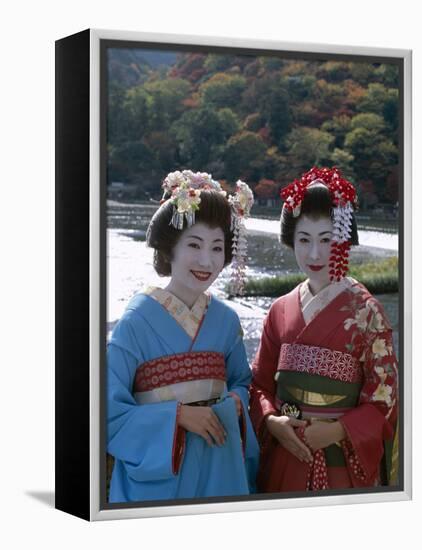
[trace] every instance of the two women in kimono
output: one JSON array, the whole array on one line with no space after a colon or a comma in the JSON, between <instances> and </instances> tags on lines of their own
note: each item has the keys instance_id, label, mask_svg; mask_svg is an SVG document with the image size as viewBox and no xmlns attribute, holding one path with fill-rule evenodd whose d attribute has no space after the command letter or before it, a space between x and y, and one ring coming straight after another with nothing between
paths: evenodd
<instances>
[{"instance_id":1,"label":"two women in kimono","mask_svg":"<svg viewBox=\"0 0 422 550\"><path fill-rule=\"evenodd\" d=\"M248 388L251 378L238 317L231 309L205 291L234 256L234 292L243 284L245 241L243 219L251 206L252 194L247 186L239 181L237 194L229 199L210 175L186 171L169 174L163 185L166 199L151 221L146 240L154 250L154 265L158 273L172 277L166 289L152 288L134 297L114 330L108 348L108 450L116 459L110 487L110 502L139 501L248 494L254 491L259 451L248 413ZM392 330L379 302L360 283L347 276L349 247L358 242L354 210L356 199L354 187L335 169L312 169L283 190L284 205L281 222L281 241L293 249L299 266L309 279L273 303L264 322L262 338L253 366L250 406L251 420L261 447L257 492L281 492L363 487L394 483L397 448L393 445L397 416L397 364L392 345Z\"/></svg>"},{"instance_id":2,"label":"two women in kimono","mask_svg":"<svg viewBox=\"0 0 422 550\"><path fill-rule=\"evenodd\" d=\"M223 268L233 260L234 291L242 285L244 269L245 231L243 220L254 200L248 185L238 181L235 195L227 197L220 185L207 174L186 171L170 173L164 181L163 203L151 220L147 233L147 244L154 249L154 266L158 274L171 277L166 288L151 288L133 297L113 332L108 347L108 452L116 459L110 485L109 502L162 500L240 495L246 495L254 490L259 450L248 412L248 392L251 376L242 337L242 331L237 314L220 300L206 292Z\"/></svg>"},{"instance_id":3,"label":"two women in kimono","mask_svg":"<svg viewBox=\"0 0 422 550\"><path fill-rule=\"evenodd\" d=\"M348 257L350 246L358 243L354 209L356 202L355 189L336 169L314 168L283 190L284 205L281 220L281 241L293 249L299 266L309 279L273 303L265 320L261 342L253 366L250 413L261 447L258 492L275 492L367 487L383 484L394 484L397 471L397 441L394 437L397 417L397 363L392 344L392 330L380 304L362 284L347 276Z\"/></svg>"}]
</instances>

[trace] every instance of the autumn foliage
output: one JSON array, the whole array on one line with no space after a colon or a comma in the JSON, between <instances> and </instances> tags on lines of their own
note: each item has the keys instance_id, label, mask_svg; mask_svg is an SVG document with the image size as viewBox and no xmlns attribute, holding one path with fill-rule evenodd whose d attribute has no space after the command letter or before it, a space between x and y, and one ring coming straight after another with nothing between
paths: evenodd
<instances>
[{"instance_id":1,"label":"autumn foliage","mask_svg":"<svg viewBox=\"0 0 422 550\"><path fill-rule=\"evenodd\" d=\"M238 178L246 179L260 199L274 198L285 183L313 165L337 165L357 186L364 206L370 207L378 202L394 204L398 197L399 119L398 67L392 64L350 61L290 59L271 56L236 55L181 51L165 64L154 66L142 59L142 50L125 58L122 51L112 50L109 58L108 137L108 180L138 185L141 199L145 194L159 198L159 182L168 171L187 168L211 172L216 178L226 180L231 187Z\"/></svg>"},{"instance_id":2,"label":"autumn foliage","mask_svg":"<svg viewBox=\"0 0 422 550\"><path fill-rule=\"evenodd\" d=\"M255 187L254 191L257 198L268 199L272 198L276 198L279 194L279 190L280 186L275 181L268 179L263 178L259 182L257 186Z\"/></svg>"}]
</instances>

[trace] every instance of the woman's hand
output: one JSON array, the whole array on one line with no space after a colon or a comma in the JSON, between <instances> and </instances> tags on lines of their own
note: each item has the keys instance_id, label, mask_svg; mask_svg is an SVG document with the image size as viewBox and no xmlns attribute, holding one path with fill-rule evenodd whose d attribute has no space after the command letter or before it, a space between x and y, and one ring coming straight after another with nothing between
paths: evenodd
<instances>
[{"instance_id":1,"label":"woman's hand","mask_svg":"<svg viewBox=\"0 0 422 550\"><path fill-rule=\"evenodd\" d=\"M205 439L209 446L214 446L214 442L221 447L225 442L226 438L226 433L221 423L216 415L210 407L193 406L185 405L181 405L178 421L179 425L188 431L198 434Z\"/></svg>"},{"instance_id":2,"label":"woman's hand","mask_svg":"<svg viewBox=\"0 0 422 550\"><path fill-rule=\"evenodd\" d=\"M313 451L325 448L346 438L346 434L343 427L339 421L329 423L318 421L312 421L312 423L306 428L304 433L307 444L311 447Z\"/></svg>"},{"instance_id":3,"label":"woman's hand","mask_svg":"<svg viewBox=\"0 0 422 550\"><path fill-rule=\"evenodd\" d=\"M233 398L235 402L237 415L240 416L242 412L242 404L240 396L237 393L233 392L229 392L229 394L227 394Z\"/></svg>"},{"instance_id":4,"label":"woman's hand","mask_svg":"<svg viewBox=\"0 0 422 550\"><path fill-rule=\"evenodd\" d=\"M302 427L306 426L306 422L287 416L278 416L270 415L266 417L266 425L268 430L279 442L282 446L301 461L310 463L313 459L310 449L299 439L295 433L294 428Z\"/></svg>"}]
</instances>

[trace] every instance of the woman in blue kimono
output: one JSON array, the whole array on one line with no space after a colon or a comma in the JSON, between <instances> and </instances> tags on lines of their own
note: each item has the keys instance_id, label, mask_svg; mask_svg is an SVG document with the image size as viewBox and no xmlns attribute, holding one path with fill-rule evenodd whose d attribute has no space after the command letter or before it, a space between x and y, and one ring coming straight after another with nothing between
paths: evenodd
<instances>
[{"instance_id":1,"label":"woman in blue kimono","mask_svg":"<svg viewBox=\"0 0 422 550\"><path fill-rule=\"evenodd\" d=\"M147 244L154 249L154 266L158 274L171 277L166 288L151 288L133 297L113 332L108 347L108 451L115 459L110 486L109 502L126 502L245 495L253 491L259 451L248 413L248 388L251 378L238 317L232 309L206 291L224 267L233 260L234 266L234 291L241 290L244 267L245 240L243 218L248 212L253 200L251 190L242 182L238 182L236 195L228 198L218 183L207 174L186 171L170 173L163 182L164 202L152 218L147 234Z\"/></svg>"}]
</instances>

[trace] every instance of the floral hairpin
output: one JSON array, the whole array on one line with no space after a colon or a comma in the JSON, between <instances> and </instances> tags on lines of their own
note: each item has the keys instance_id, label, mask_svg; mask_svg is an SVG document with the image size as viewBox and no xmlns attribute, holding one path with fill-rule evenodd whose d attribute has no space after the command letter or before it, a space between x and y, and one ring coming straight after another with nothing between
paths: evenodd
<instances>
[{"instance_id":1,"label":"floral hairpin","mask_svg":"<svg viewBox=\"0 0 422 550\"><path fill-rule=\"evenodd\" d=\"M244 284L246 273L246 263L247 245L245 219L249 216L254 200L252 191L245 182L238 180L236 184L236 190L235 194L230 196L229 200L232 209L231 226L233 233L233 241L232 248L233 254L230 290L231 294L236 295L243 295L244 291Z\"/></svg>"},{"instance_id":2,"label":"floral hairpin","mask_svg":"<svg viewBox=\"0 0 422 550\"><path fill-rule=\"evenodd\" d=\"M239 180L236 184L236 192L228 197L218 181L214 180L210 174L198 172L194 173L189 170L171 172L164 180L162 186L164 192L162 202L169 199L173 204L173 214L170 222L176 229L183 230L184 220L189 228L195 223L195 212L200 209L201 195L202 190L214 189L227 198L231 208L231 228L233 232L232 257L232 279L230 285L230 293L234 295L243 295L246 269L245 261L247 250L246 230L244 220L248 217L254 201L252 191L246 183Z\"/></svg>"},{"instance_id":3,"label":"floral hairpin","mask_svg":"<svg viewBox=\"0 0 422 550\"><path fill-rule=\"evenodd\" d=\"M296 179L282 190L280 194L284 202L284 207L297 218L301 212L301 205L308 187L320 183L328 188L332 201L333 236L329 266L330 281L338 281L347 274L349 258L353 210L357 206L356 191L353 185L342 176L338 168L320 168L314 167L303 175L300 180Z\"/></svg>"},{"instance_id":4,"label":"floral hairpin","mask_svg":"<svg viewBox=\"0 0 422 550\"><path fill-rule=\"evenodd\" d=\"M192 226L195 222L195 213L199 208L201 190L208 189L215 189L226 197L226 192L222 189L220 183L212 179L211 174L197 172L196 174L189 170L184 170L183 172L177 171L168 174L164 180L162 186L164 193L162 201L163 203L167 194L171 193L171 200L174 206L174 211L171 223L176 229L182 230L185 218L188 227Z\"/></svg>"}]
</instances>

